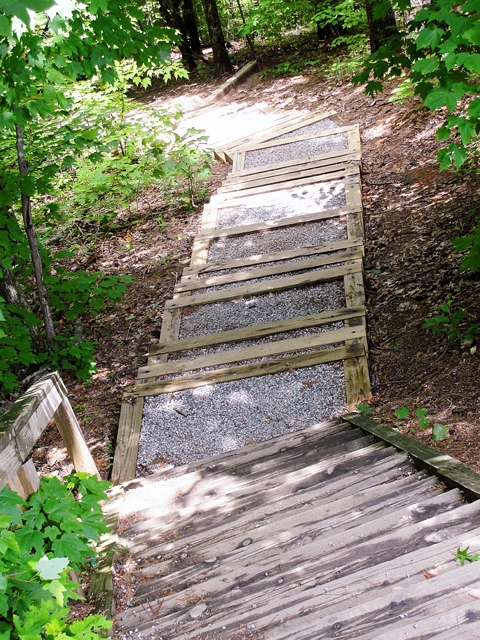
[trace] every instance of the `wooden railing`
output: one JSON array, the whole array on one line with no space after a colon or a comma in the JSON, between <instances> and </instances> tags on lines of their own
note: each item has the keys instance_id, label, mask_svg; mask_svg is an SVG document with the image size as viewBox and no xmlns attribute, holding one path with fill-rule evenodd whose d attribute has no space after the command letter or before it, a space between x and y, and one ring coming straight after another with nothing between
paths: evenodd
<instances>
[{"instance_id":1,"label":"wooden railing","mask_svg":"<svg viewBox=\"0 0 480 640\"><path fill-rule=\"evenodd\" d=\"M44 377L30 388L0 418L0 490L7 484L25 498L38 488L39 479L32 461L28 458L33 448L51 420L55 422L76 471L84 471L99 476L98 470L85 441L79 424L68 398L65 386L58 373L54 372Z\"/></svg>"}]
</instances>

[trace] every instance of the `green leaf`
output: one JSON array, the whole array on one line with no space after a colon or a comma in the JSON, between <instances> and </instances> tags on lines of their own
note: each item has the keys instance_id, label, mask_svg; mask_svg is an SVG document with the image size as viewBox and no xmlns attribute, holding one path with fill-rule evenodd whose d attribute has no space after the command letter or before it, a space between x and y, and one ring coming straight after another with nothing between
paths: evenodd
<instances>
[{"instance_id":1,"label":"green leaf","mask_svg":"<svg viewBox=\"0 0 480 640\"><path fill-rule=\"evenodd\" d=\"M395 412L396 417L400 420L406 419L408 417L409 413L409 409L406 407L402 407L398 409Z\"/></svg>"},{"instance_id":2,"label":"green leaf","mask_svg":"<svg viewBox=\"0 0 480 640\"><path fill-rule=\"evenodd\" d=\"M469 545L463 550L458 546L456 554L453 561L459 560L463 567L466 561L472 563L480 560L480 557L478 553L473 554L469 554Z\"/></svg>"},{"instance_id":3,"label":"green leaf","mask_svg":"<svg viewBox=\"0 0 480 640\"><path fill-rule=\"evenodd\" d=\"M430 25L422 30L421 30L415 42L417 49L421 49L429 47L433 50L438 46L440 42L442 37L445 33L444 29L439 28L434 25Z\"/></svg>"},{"instance_id":4,"label":"green leaf","mask_svg":"<svg viewBox=\"0 0 480 640\"><path fill-rule=\"evenodd\" d=\"M3 15L0 15L0 36L6 37L10 36L11 32L11 23L9 19Z\"/></svg>"},{"instance_id":5,"label":"green leaf","mask_svg":"<svg viewBox=\"0 0 480 640\"><path fill-rule=\"evenodd\" d=\"M58 580L63 572L69 564L69 557L57 557L49 559L45 554L39 561L34 564L34 568L43 580Z\"/></svg>"},{"instance_id":6,"label":"green leaf","mask_svg":"<svg viewBox=\"0 0 480 640\"><path fill-rule=\"evenodd\" d=\"M427 410L419 408L417 408L416 413L417 417L422 418L426 417L428 412Z\"/></svg>"},{"instance_id":7,"label":"green leaf","mask_svg":"<svg viewBox=\"0 0 480 640\"><path fill-rule=\"evenodd\" d=\"M449 428L443 425L436 423L435 423L432 430L432 440L436 441L440 441L446 439L448 436L449 432Z\"/></svg>"},{"instance_id":8,"label":"green leaf","mask_svg":"<svg viewBox=\"0 0 480 640\"><path fill-rule=\"evenodd\" d=\"M413 66L413 70L421 73L425 75L432 73L438 69L440 63L438 58L424 58L416 61Z\"/></svg>"},{"instance_id":9,"label":"green leaf","mask_svg":"<svg viewBox=\"0 0 480 640\"><path fill-rule=\"evenodd\" d=\"M60 607L62 607L64 603L64 594L68 589L58 580L54 580L44 585L44 590L50 591L57 601Z\"/></svg>"}]
</instances>

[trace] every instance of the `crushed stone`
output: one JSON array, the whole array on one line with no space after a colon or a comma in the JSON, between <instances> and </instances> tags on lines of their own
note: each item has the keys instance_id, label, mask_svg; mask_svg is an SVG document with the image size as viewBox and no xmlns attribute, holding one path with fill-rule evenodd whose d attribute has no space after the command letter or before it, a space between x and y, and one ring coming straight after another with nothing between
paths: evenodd
<instances>
[{"instance_id":1,"label":"crushed stone","mask_svg":"<svg viewBox=\"0 0 480 640\"><path fill-rule=\"evenodd\" d=\"M317 138L312 138L270 147L248 151L246 151L244 169L249 169L257 167L280 163L291 160L304 160L319 155L336 151L346 150L348 147L348 137L346 133L337 133L330 136L324 136Z\"/></svg>"},{"instance_id":2,"label":"crushed stone","mask_svg":"<svg viewBox=\"0 0 480 640\"><path fill-rule=\"evenodd\" d=\"M274 138L276 140L286 139L303 135L308 135L319 132L339 128L339 125L329 118L325 118L325 119L309 124L294 130L288 133L285 133Z\"/></svg>"},{"instance_id":3,"label":"crushed stone","mask_svg":"<svg viewBox=\"0 0 480 640\"><path fill-rule=\"evenodd\" d=\"M337 181L335 182L318 184L307 187L290 189L273 194L271 193L263 194L251 198L248 203L218 208L216 229L224 229L269 221L273 221L318 212L345 207L346 203L345 188L343 182Z\"/></svg>"},{"instance_id":4,"label":"crushed stone","mask_svg":"<svg viewBox=\"0 0 480 640\"><path fill-rule=\"evenodd\" d=\"M320 245L347 239L346 216L336 218L276 229L271 229L240 236L221 238L210 244L207 262L220 262L240 258L246 258L251 256Z\"/></svg>"},{"instance_id":5,"label":"crushed stone","mask_svg":"<svg viewBox=\"0 0 480 640\"><path fill-rule=\"evenodd\" d=\"M241 447L253 442L258 442L305 428L344 412L346 408L345 387L343 363L334 362L265 376L255 377L145 398L143 421L139 445L138 466L142 473L152 473L168 466L176 466Z\"/></svg>"}]
</instances>

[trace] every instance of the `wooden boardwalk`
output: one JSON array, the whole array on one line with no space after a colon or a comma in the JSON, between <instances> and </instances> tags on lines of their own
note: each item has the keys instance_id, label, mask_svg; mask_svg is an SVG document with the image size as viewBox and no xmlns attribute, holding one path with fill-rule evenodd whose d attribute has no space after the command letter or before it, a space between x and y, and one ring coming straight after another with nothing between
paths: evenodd
<instances>
[{"instance_id":1,"label":"wooden boardwalk","mask_svg":"<svg viewBox=\"0 0 480 640\"><path fill-rule=\"evenodd\" d=\"M261 376L338 361L344 362L346 404L351 410L371 392L368 372L363 277L363 226L359 163L361 158L359 131L357 125L348 125L336 113L282 112L264 111L256 105L232 112L235 119L241 113L253 122L252 113L261 112L261 131L253 124L253 132L224 140L224 133L214 134L210 144L215 155L232 163L232 171L204 210L200 232L194 240L191 263L184 271L172 299L166 302L159 345L151 351L147 364L140 368L135 385L126 392L123 401L113 471L114 482L130 481L135 474L144 398L244 378ZM236 329L216 330L199 335L180 338L181 323L187 315L204 305L276 294L289 290L295 291L334 282L344 286L344 302L341 308L312 309L308 315L274 320ZM344 225L344 235L330 241L292 243L288 240L307 225L316 227ZM206 107L199 111L199 118L217 117L217 122L233 116L229 107ZM238 239L251 248L246 252L218 259L218 246L233 246ZM262 250L266 232L273 238L282 232L285 244L272 251ZM322 327L327 330L289 338L289 332ZM259 210L266 212L264 218L249 223L248 213ZM221 347L219 351L199 356L200 349ZM237 347L237 343L246 341L248 345Z\"/></svg>"},{"instance_id":2,"label":"wooden boardwalk","mask_svg":"<svg viewBox=\"0 0 480 640\"><path fill-rule=\"evenodd\" d=\"M119 561L125 572L118 583L133 585L116 613L116 639L136 638L198 640L284 639L315 640L337 638L399 640L405 638L469 639L480 638L480 562L462 565L454 559L458 549L480 553L480 501L466 504L458 487L447 491L438 478L418 469L404 452L399 452L368 434L382 428L370 421L354 415L313 426L305 430L128 483L117 505L120 513L119 543L126 551ZM479 493L479 477L459 463L439 454L445 471L450 467ZM419 444L418 456L433 461L436 453Z\"/></svg>"}]
</instances>

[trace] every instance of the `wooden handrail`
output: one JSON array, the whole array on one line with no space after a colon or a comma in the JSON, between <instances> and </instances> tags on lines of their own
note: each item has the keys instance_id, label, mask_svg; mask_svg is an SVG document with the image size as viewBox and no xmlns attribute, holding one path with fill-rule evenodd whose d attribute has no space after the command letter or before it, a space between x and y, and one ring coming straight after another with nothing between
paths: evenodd
<instances>
[{"instance_id":1,"label":"wooden handrail","mask_svg":"<svg viewBox=\"0 0 480 640\"><path fill-rule=\"evenodd\" d=\"M30 453L52 418L57 426L66 448L76 470L83 471L100 476L68 398L67 390L58 372L54 372L44 377L31 387L0 418L0 489L17 476L20 469L29 457Z\"/></svg>"}]
</instances>

